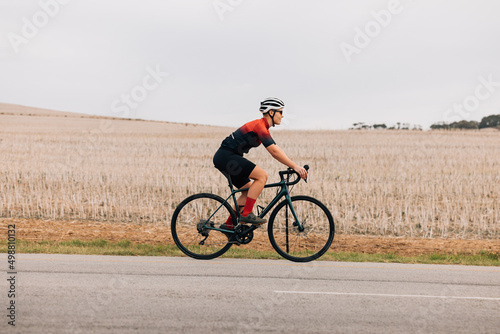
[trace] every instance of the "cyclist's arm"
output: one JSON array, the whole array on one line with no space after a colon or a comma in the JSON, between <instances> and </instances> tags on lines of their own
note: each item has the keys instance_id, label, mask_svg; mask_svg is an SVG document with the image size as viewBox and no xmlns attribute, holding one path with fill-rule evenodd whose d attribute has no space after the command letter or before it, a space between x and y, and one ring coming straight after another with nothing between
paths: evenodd
<instances>
[{"instance_id":1,"label":"cyclist's arm","mask_svg":"<svg viewBox=\"0 0 500 334\"><path fill-rule=\"evenodd\" d=\"M266 148L271 155L277 160L282 163L296 171L303 179L307 178L307 171L302 167L301 167L290 159L282 149L275 144L274 144L267 147Z\"/></svg>"}]
</instances>

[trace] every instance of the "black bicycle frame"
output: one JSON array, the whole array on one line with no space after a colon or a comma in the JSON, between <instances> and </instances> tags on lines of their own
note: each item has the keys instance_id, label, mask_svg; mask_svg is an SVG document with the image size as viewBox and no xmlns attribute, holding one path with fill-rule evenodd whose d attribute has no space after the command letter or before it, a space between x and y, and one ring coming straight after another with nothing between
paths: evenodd
<instances>
[{"instance_id":1,"label":"black bicycle frame","mask_svg":"<svg viewBox=\"0 0 500 334\"><path fill-rule=\"evenodd\" d=\"M282 178L280 182L269 184L264 186L264 188L281 187L280 191L273 199L263 210L259 215L260 218L264 217L281 199L283 197L285 197L288 205L289 206L296 223L299 231L303 231L302 223L301 224L293 207L288 187L288 181ZM231 194L225 199L224 203L219 206L206 221L207 223L211 219L220 208L232 197L236 208L238 207L236 196L236 194L240 192L247 191L249 188L238 189L234 190L230 184ZM205 226L206 222L203 227L209 229L214 230L234 233L234 231L230 231L221 229L215 227ZM235 210L237 217L240 218L240 214L239 210ZM259 226L252 226L252 230L253 230ZM291 182L294 184L296 182Z\"/></svg>"}]
</instances>

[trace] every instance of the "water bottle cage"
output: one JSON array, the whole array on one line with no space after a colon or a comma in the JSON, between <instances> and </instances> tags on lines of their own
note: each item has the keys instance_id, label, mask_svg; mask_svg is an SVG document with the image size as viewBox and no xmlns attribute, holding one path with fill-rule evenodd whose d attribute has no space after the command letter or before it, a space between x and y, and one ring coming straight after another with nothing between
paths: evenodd
<instances>
[{"instance_id":1,"label":"water bottle cage","mask_svg":"<svg viewBox=\"0 0 500 334\"><path fill-rule=\"evenodd\" d=\"M257 216L258 214L259 218L261 213L264 209L265 208L259 205L257 205Z\"/></svg>"}]
</instances>

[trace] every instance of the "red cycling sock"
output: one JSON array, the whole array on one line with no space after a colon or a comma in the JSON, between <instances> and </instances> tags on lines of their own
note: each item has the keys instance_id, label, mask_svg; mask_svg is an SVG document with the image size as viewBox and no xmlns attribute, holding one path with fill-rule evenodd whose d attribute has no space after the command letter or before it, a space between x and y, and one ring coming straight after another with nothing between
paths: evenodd
<instances>
[{"instance_id":1,"label":"red cycling sock","mask_svg":"<svg viewBox=\"0 0 500 334\"><path fill-rule=\"evenodd\" d=\"M233 227L234 229L233 221L231 215L230 215L227 220L225 224L226 224L227 227L232 229ZM244 206L239 205L238 207L240 211L240 213L241 213L244 207Z\"/></svg>"},{"instance_id":2,"label":"red cycling sock","mask_svg":"<svg viewBox=\"0 0 500 334\"><path fill-rule=\"evenodd\" d=\"M231 215L230 215L227 220L226 223L225 223L228 228L233 228L233 223Z\"/></svg>"},{"instance_id":3,"label":"red cycling sock","mask_svg":"<svg viewBox=\"0 0 500 334\"><path fill-rule=\"evenodd\" d=\"M247 197L247 198L244 209L242 215L243 216L248 216L248 214L252 212L254 205L256 201L256 199L253 199L249 197Z\"/></svg>"}]
</instances>

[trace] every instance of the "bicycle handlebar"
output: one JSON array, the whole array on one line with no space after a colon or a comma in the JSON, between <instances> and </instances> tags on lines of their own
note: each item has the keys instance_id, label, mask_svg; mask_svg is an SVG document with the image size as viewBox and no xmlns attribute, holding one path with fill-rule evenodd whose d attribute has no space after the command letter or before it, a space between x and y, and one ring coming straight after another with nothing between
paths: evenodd
<instances>
[{"instance_id":1,"label":"bicycle handlebar","mask_svg":"<svg viewBox=\"0 0 500 334\"><path fill-rule=\"evenodd\" d=\"M287 175L291 175L296 174L297 178L293 181L291 182L287 182L287 185L293 185L297 184L300 180L301 179L299 174L292 169L290 168L289 168L285 171L280 171L279 173L281 180L284 180L284 176ZM304 165L304 170L305 168L307 172L309 170L309 166L308 165ZM307 179L305 179L305 182L307 182Z\"/></svg>"}]
</instances>

